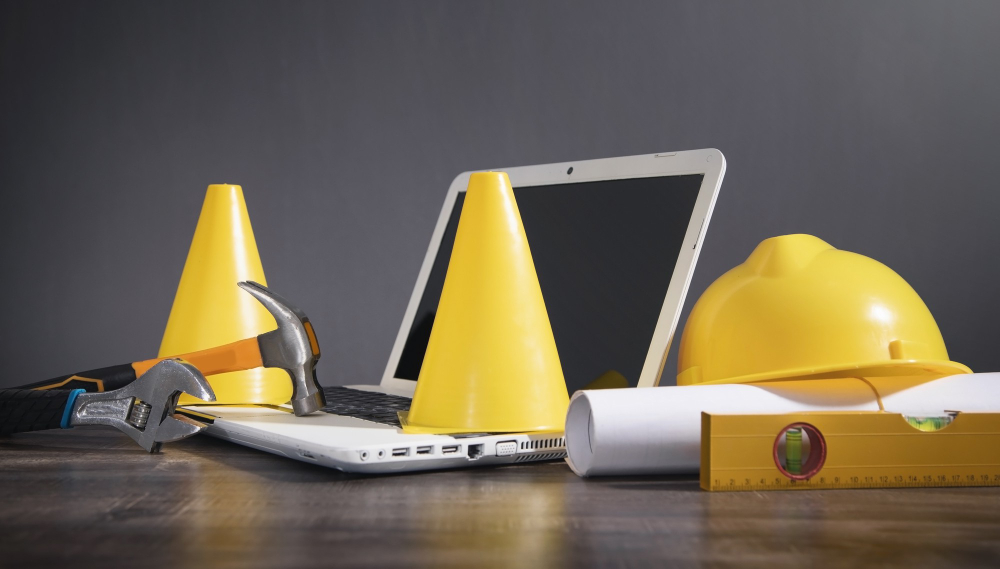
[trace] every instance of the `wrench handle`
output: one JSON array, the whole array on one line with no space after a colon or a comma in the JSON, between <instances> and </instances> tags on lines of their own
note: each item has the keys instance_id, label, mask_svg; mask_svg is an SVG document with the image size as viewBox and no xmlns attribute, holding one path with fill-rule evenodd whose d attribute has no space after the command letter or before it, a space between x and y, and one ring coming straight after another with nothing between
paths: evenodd
<instances>
[{"instance_id":1,"label":"wrench handle","mask_svg":"<svg viewBox=\"0 0 1000 569\"><path fill-rule=\"evenodd\" d=\"M49 390L59 390L84 389L88 392L103 392L118 389L132 382L162 360L179 357L194 365L205 376L256 368L263 365L257 336L228 344L182 355L165 358L158 358L96 369L58 377L17 387L20 389Z\"/></svg>"},{"instance_id":2,"label":"wrench handle","mask_svg":"<svg viewBox=\"0 0 1000 569\"><path fill-rule=\"evenodd\" d=\"M46 390L14 389L0 390L0 435L60 428L63 422L67 403L76 398L78 391L58 389Z\"/></svg>"}]
</instances>

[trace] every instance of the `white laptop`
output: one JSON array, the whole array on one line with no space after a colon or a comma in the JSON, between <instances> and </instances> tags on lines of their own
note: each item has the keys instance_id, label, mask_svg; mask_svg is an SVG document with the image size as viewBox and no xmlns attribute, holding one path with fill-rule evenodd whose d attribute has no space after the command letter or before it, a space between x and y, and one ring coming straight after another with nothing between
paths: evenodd
<instances>
[{"instance_id":1,"label":"white laptop","mask_svg":"<svg viewBox=\"0 0 1000 569\"><path fill-rule=\"evenodd\" d=\"M509 174L525 229L570 394L599 378L615 378L637 388L657 385L725 170L725 159L719 150L708 149L501 169ZM382 473L516 463L564 458L565 450L563 432L510 434L428 435L402 434L396 412L409 409L439 300L470 173L459 174L451 184L380 384L325 387L326 408L307 417L295 417L288 406L270 407L199 406L186 409L210 425L207 434L264 451L349 472Z\"/></svg>"}]
</instances>

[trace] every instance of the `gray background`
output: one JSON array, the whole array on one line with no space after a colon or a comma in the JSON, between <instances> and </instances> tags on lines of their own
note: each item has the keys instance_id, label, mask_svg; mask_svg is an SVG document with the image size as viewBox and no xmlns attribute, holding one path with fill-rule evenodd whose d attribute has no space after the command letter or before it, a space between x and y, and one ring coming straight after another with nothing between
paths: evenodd
<instances>
[{"instance_id":1,"label":"gray background","mask_svg":"<svg viewBox=\"0 0 1000 569\"><path fill-rule=\"evenodd\" d=\"M743 260L763 237L803 231L884 262L908 279L934 312L953 358L981 371L1000 370L1000 352L994 348L1000 314L998 250L1000 93L1000 2L842 2L825 4L790 2L224 3L3 2L0 12L0 219L3 283L0 353L6 368L2 386L155 355L208 183L227 182L243 185L269 285L303 307L315 323L324 351L320 378L327 384L377 381L383 370L447 187L462 170L710 147L720 148L729 166L687 306L718 276Z\"/></svg>"}]
</instances>

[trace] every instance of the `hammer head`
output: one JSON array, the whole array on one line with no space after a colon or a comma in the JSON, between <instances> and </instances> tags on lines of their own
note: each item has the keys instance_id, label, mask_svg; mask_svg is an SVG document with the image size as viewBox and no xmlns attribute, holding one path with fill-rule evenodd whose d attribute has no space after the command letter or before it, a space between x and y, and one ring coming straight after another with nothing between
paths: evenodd
<instances>
[{"instance_id":1,"label":"hammer head","mask_svg":"<svg viewBox=\"0 0 1000 569\"><path fill-rule=\"evenodd\" d=\"M245 281L237 284L243 289L259 300L277 321L277 329L258 336L258 340L263 366L284 369L291 377L293 388L291 403L295 416L302 416L317 411L326 405L325 397L316 377L315 367L320 357L320 349L310 321L303 312L283 298L254 281Z\"/></svg>"}]
</instances>

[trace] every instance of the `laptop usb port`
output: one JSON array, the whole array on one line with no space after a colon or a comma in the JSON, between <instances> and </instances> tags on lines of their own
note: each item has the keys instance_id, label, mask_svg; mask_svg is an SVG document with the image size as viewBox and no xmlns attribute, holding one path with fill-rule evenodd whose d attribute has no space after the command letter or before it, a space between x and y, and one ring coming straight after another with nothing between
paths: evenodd
<instances>
[{"instance_id":1,"label":"laptop usb port","mask_svg":"<svg viewBox=\"0 0 1000 569\"><path fill-rule=\"evenodd\" d=\"M442 454L453 454L458 452L461 446L458 445L451 445L447 446L442 446Z\"/></svg>"},{"instance_id":2,"label":"laptop usb port","mask_svg":"<svg viewBox=\"0 0 1000 569\"><path fill-rule=\"evenodd\" d=\"M416 447L416 454L420 455L424 455L431 454L433 449L432 445L418 447Z\"/></svg>"},{"instance_id":3,"label":"laptop usb port","mask_svg":"<svg viewBox=\"0 0 1000 569\"><path fill-rule=\"evenodd\" d=\"M392 450L392 457L404 457L409 455L409 448L398 448Z\"/></svg>"}]
</instances>

